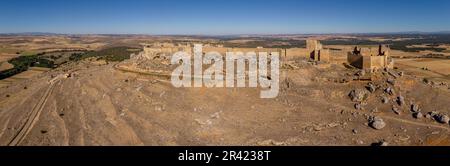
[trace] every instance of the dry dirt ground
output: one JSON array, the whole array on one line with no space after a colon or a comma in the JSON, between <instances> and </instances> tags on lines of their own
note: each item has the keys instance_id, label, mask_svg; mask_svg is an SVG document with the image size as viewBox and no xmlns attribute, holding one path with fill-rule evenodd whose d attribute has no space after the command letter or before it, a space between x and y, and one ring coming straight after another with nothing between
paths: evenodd
<instances>
[{"instance_id":1,"label":"dry dirt ground","mask_svg":"<svg viewBox=\"0 0 450 166\"><path fill-rule=\"evenodd\" d=\"M392 145L450 145L450 124L441 124L430 118L414 119L410 110L410 103L418 104L423 113L438 111L443 114L450 114L450 94L448 87L434 86L423 83L421 79L407 74L395 80L395 94L391 96L383 92L384 88L391 86L386 81L391 75L381 72L374 74L372 82L379 87L373 94L365 90L366 81L349 81L357 71L338 65L316 65L300 59L290 63L291 67L283 67L279 97L272 99L259 99L260 89L238 88L174 88L167 78L116 69L116 64L98 65L86 61L69 64L7 87L0 88L0 145L277 145L360 145L365 146L382 141ZM348 95L353 89L363 89L369 94L363 103L364 110L356 110ZM370 127L368 120L370 116L381 117L387 124L383 129L377 130ZM398 106L395 99L400 95L404 97L406 104ZM391 110L393 106L400 108L399 116ZM387 104L382 104L381 97L386 96L389 100Z\"/></svg>"},{"instance_id":2,"label":"dry dirt ground","mask_svg":"<svg viewBox=\"0 0 450 166\"><path fill-rule=\"evenodd\" d=\"M7 86L13 85L20 82L37 76L45 72L51 70L47 68L37 67L30 67L27 71L23 72L8 78L1 80L0 81L0 88L5 87L9 87Z\"/></svg>"},{"instance_id":3,"label":"dry dirt ground","mask_svg":"<svg viewBox=\"0 0 450 166\"><path fill-rule=\"evenodd\" d=\"M13 65L5 61L4 62L0 62L0 72L6 70L10 69L14 67Z\"/></svg>"},{"instance_id":4,"label":"dry dirt ground","mask_svg":"<svg viewBox=\"0 0 450 166\"><path fill-rule=\"evenodd\" d=\"M395 59L395 66L399 68L399 69L409 73L411 75L417 76L421 78L425 78L437 82L445 82L446 84L450 84L450 60L446 59L432 58L415 58L413 59Z\"/></svg>"}]
</instances>

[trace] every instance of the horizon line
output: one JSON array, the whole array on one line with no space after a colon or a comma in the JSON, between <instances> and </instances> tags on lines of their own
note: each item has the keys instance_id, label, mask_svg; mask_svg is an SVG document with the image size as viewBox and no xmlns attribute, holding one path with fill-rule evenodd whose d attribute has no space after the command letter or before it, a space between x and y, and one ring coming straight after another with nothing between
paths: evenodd
<instances>
[{"instance_id":1,"label":"horizon line","mask_svg":"<svg viewBox=\"0 0 450 166\"><path fill-rule=\"evenodd\" d=\"M7 33L0 32L0 35L135 35L158 36L247 36L263 36L286 35L347 35L370 34L450 34L450 30L445 30L441 31L410 31L388 32L346 32L326 33L328 32L320 33L258 33L250 34L252 33L245 34L247 33L237 34L196 34L182 33L176 34L178 33L169 34L171 33L163 34L140 33L65 33L43 32L15 32L11 33L5 32Z\"/></svg>"}]
</instances>

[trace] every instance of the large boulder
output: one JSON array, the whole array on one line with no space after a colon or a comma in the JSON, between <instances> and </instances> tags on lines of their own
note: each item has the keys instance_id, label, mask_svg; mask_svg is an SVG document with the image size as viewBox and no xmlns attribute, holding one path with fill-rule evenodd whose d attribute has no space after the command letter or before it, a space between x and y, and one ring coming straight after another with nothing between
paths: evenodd
<instances>
[{"instance_id":1,"label":"large boulder","mask_svg":"<svg viewBox=\"0 0 450 166\"><path fill-rule=\"evenodd\" d=\"M415 119L419 119L423 118L423 114L420 112L415 112L414 114L413 112L413 116Z\"/></svg>"},{"instance_id":2,"label":"large boulder","mask_svg":"<svg viewBox=\"0 0 450 166\"><path fill-rule=\"evenodd\" d=\"M385 104L389 103L389 98L385 96L384 97L383 95L381 100L383 104Z\"/></svg>"},{"instance_id":3,"label":"large boulder","mask_svg":"<svg viewBox=\"0 0 450 166\"><path fill-rule=\"evenodd\" d=\"M419 105L415 104L412 104L411 107L411 112L416 113L416 112L420 112L420 110Z\"/></svg>"},{"instance_id":4,"label":"large boulder","mask_svg":"<svg viewBox=\"0 0 450 166\"><path fill-rule=\"evenodd\" d=\"M360 89L355 89L357 90L352 90L349 95L350 99L354 102L361 102L367 99L369 95L369 94L366 90Z\"/></svg>"},{"instance_id":5,"label":"large boulder","mask_svg":"<svg viewBox=\"0 0 450 166\"><path fill-rule=\"evenodd\" d=\"M372 83L371 82L367 84L369 85L366 86L367 90L369 90L369 92L374 93L376 90L376 86Z\"/></svg>"},{"instance_id":6,"label":"large boulder","mask_svg":"<svg viewBox=\"0 0 450 166\"><path fill-rule=\"evenodd\" d=\"M450 120L450 119L448 115L440 114L438 114L434 116L434 118L437 122L445 124L448 124Z\"/></svg>"},{"instance_id":7,"label":"large boulder","mask_svg":"<svg viewBox=\"0 0 450 166\"><path fill-rule=\"evenodd\" d=\"M385 90L385 93L390 95L394 95L395 94L395 90L391 87L387 87Z\"/></svg>"},{"instance_id":8,"label":"large boulder","mask_svg":"<svg viewBox=\"0 0 450 166\"><path fill-rule=\"evenodd\" d=\"M397 101L398 105L403 106L405 103L405 98L404 97L400 95L400 96L397 97Z\"/></svg>"},{"instance_id":9,"label":"large boulder","mask_svg":"<svg viewBox=\"0 0 450 166\"><path fill-rule=\"evenodd\" d=\"M379 130L383 129L386 125L386 124L382 118L378 117L370 117L369 119L369 123L370 127L375 128L373 129Z\"/></svg>"}]
</instances>

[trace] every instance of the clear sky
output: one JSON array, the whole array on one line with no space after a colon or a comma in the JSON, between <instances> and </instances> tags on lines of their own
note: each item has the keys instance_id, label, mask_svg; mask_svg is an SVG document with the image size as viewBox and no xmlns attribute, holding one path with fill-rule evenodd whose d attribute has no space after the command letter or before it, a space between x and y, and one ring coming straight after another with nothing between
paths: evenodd
<instances>
[{"instance_id":1,"label":"clear sky","mask_svg":"<svg viewBox=\"0 0 450 166\"><path fill-rule=\"evenodd\" d=\"M158 0L21 0L0 0L0 33L35 32L44 32L82 34L181 34L217 35L238 34L282 34L305 33L351 33L374 32L425 31L450 31L450 0L444 0Z\"/></svg>"}]
</instances>

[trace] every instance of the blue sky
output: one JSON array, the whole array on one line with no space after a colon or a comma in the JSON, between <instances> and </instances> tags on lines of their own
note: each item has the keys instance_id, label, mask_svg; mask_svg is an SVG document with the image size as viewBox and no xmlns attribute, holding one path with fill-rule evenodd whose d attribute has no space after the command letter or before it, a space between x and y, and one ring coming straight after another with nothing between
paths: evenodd
<instances>
[{"instance_id":1,"label":"blue sky","mask_svg":"<svg viewBox=\"0 0 450 166\"><path fill-rule=\"evenodd\" d=\"M44 32L82 34L127 34L188 34L211 35L244 34L283 34L306 33L351 33L374 32L425 31L450 31L450 0L444 0L158 0L21 0L0 0L0 33L33 32Z\"/></svg>"}]
</instances>

